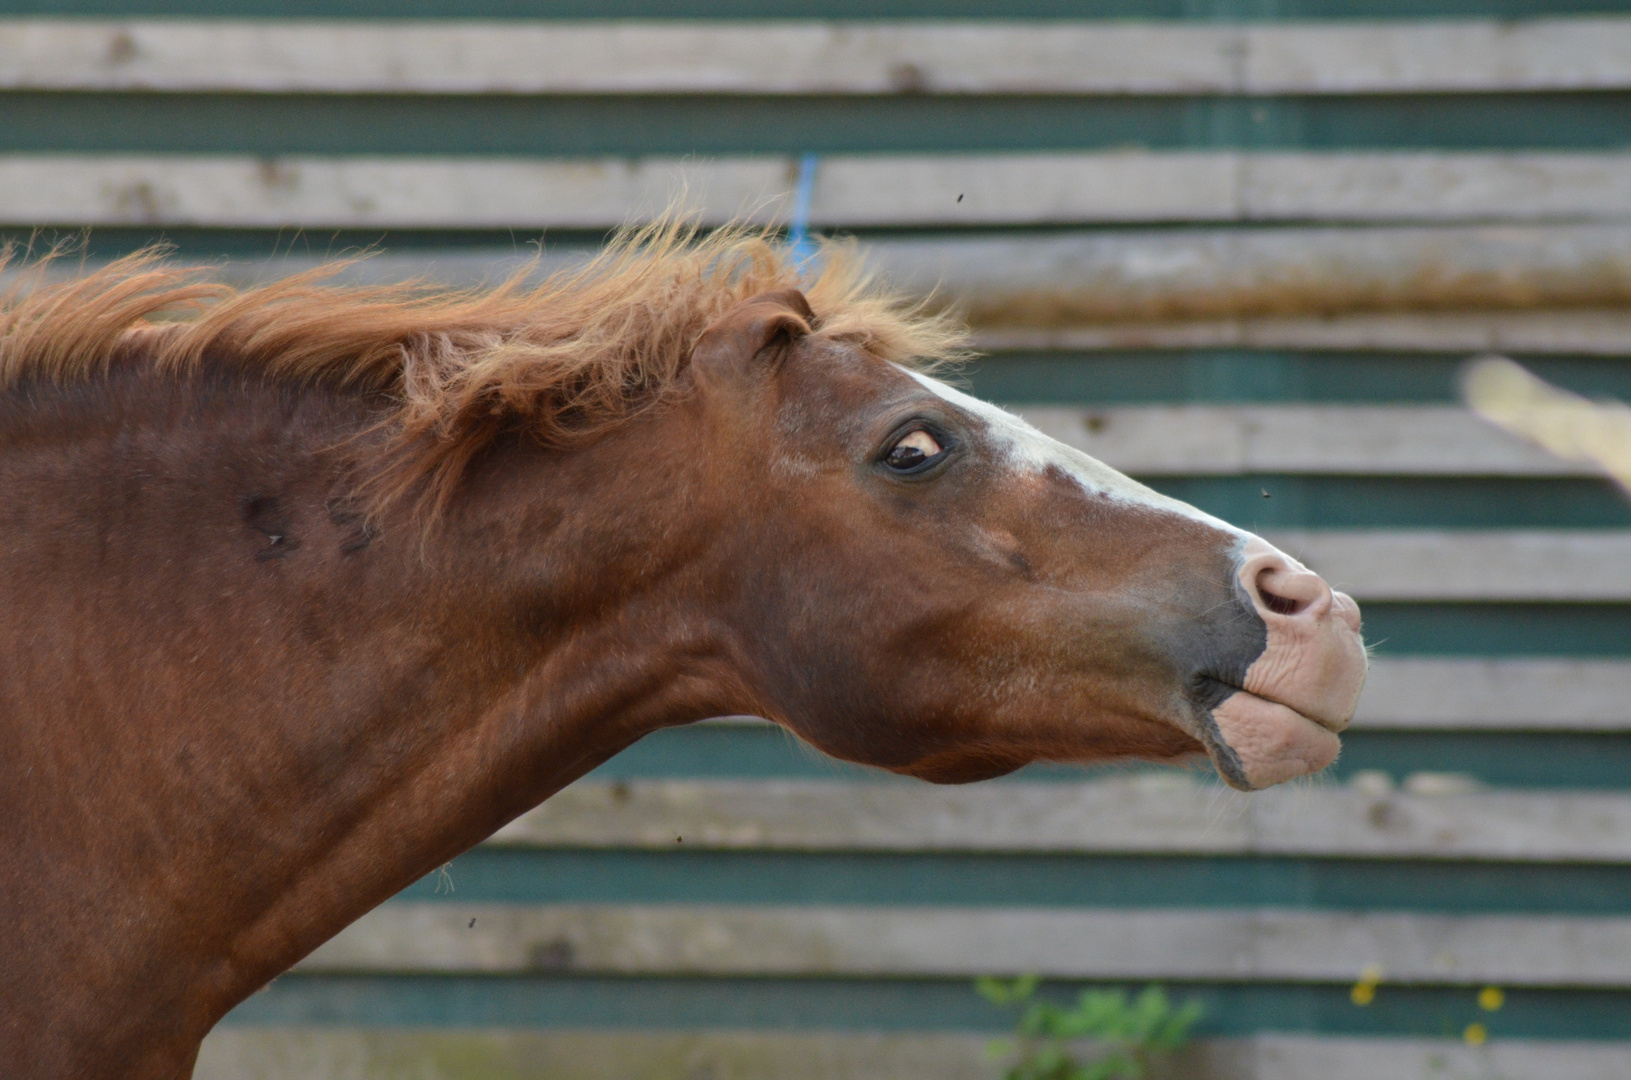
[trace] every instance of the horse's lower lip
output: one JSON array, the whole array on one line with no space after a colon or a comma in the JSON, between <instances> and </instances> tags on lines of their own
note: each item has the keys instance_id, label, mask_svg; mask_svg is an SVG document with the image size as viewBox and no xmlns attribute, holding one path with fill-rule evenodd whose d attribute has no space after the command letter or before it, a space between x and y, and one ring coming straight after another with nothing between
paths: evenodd
<instances>
[{"instance_id":1,"label":"horse's lower lip","mask_svg":"<svg viewBox=\"0 0 1631 1080\"><path fill-rule=\"evenodd\" d=\"M1219 739L1237 761L1239 776L1230 775L1235 769L1218 768L1224 779L1238 786L1258 789L1321 770L1335 760L1341 745L1331 724L1305 714L1276 701L1240 689L1213 708L1212 717Z\"/></svg>"}]
</instances>

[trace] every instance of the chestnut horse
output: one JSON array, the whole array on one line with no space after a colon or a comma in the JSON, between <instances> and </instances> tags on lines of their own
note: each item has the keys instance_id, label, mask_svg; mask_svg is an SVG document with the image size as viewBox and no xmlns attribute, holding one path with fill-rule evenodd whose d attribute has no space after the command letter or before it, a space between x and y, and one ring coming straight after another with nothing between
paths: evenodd
<instances>
[{"instance_id":1,"label":"chestnut horse","mask_svg":"<svg viewBox=\"0 0 1631 1080\"><path fill-rule=\"evenodd\" d=\"M994 777L1036 760L1175 759L1204 752L1229 785L1256 788L1324 768L1355 705L1366 667L1355 603L1264 541L1146 488L924 373L958 346L951 324L878 293L839 248L809 287L766 236L730 229L704 236L668 223L624 238L588 266L545 282L454 293L425 286L345 286L313 274L234 292L140 255L74 280L18 291L0 316L0 752L0 1076L37 1078L185 1078L204 1035L229 1009L363 913L653 730L729 713L765 716L831 755L942 783Z\"/></svg>"}]
</instances>

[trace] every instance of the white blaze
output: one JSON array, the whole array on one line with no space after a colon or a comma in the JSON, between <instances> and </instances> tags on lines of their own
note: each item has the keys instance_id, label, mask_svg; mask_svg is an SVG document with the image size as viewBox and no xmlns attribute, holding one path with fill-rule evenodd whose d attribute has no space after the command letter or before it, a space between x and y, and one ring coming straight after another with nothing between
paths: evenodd
<instances>
[{"instance_id":1,"label":"white blaze","mask_svg":"<svg viewBox=\"0 0 1631 1080\"><path fill-rule=\"evenodd\" d=\"M994 405L963 393L940 381L917 372L907 371L910 376L933 393L983 422L993 443L1003 451L1009 464L1019 470L1039 475L1052 465L1074 479L1089 493L1106 496L1123 502L1163 510L1205 523L1245 540L1250 534L1178 500L1163 495L1130 478L1085 453L1047 436L1016 416Z\"/></svg>"}]
</instances>

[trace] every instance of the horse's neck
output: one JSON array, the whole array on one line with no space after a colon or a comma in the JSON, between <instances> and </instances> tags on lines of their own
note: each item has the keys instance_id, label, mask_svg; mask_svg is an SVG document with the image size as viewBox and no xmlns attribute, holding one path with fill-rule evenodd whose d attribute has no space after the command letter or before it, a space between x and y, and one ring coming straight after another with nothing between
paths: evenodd
<instances>
[{"instance_id":1,"label":"horse's neck","mask_svg":"<svg viewBox=\"0 0 1631 1080\"><path fill-rule=\"evenodd\" d=\"M344 434L333 403L308 405L268 390L185 400L125 400L123 421L98 419L76 434L72 408L54 430L0 415L0 547L9 563L0 585L0 745L0 811L15 848L0 867L0 940L28 944L3 967L0 998L61 1010L60 987L111 1003L117 1017L83 1004L84 1031L13 1016L13 1032L59 1031L63 1045L15 1052L60 1053L100 1042L115 1054L120 1032L154 1022L134 1002L195 1036L239 999L360 914L652 728L711 710L684 681L696 658L671 648L651 596L585 593L597 575L576 563L608 553L573 551L584 530L563 507L508 505L505 469L490 469L429 540L400 520L373 535L354 513L331 458L311 452ZM39 919L29 912L72 912L72 919ZM0 1021L0 1074L10 1045ZM131 420L145 408L164 422Z\"/></svg>"}]
</instances>

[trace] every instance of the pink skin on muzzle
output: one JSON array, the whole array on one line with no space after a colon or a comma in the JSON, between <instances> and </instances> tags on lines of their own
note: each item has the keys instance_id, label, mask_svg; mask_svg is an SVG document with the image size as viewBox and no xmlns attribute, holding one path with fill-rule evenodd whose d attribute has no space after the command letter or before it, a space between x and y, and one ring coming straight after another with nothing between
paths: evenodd
<instances>
[{"instance_id":1,"label":"pink skin on muzzle","mask_svg":"<svg viewBox=\"0 0 1631 1080\"><path fill-rule=\"evenodd\" d=\"M1212 710L1219 734L1238 758L1249 788L1261 788L1323 769L1335 760L1341 747L1336 733L1345 729L1355 710L1367 670L1358 604L1346 594L1334 591L1321 577L1254 535L1243 546L1239 580L1268 630L1264 651L1246 672L1242 688Z\"/></svg>"}]
</instances>

